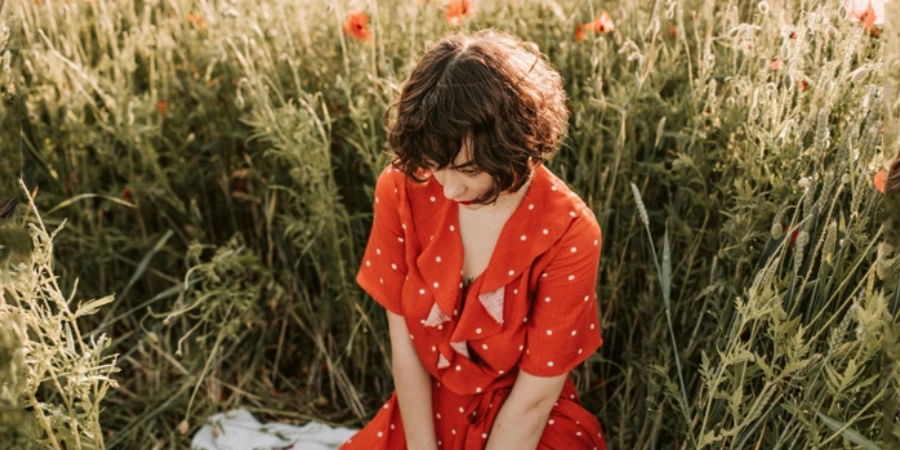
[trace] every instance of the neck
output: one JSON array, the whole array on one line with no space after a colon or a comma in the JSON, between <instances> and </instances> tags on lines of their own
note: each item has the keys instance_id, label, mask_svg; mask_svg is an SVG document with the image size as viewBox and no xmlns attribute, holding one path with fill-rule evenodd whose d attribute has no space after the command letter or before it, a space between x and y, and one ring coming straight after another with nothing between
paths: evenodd
<instances>
[{"instance_id":1,"label":"neck","mask_svg":"<svg viewBox=\"0 0 900 450\"><path fill-rule=\"evenodd\" d=\"M489 205L488 208L498 209L504 209L517 206L527 191L535 176L535 169L533 168L530 172L526 181L516 192L500 194L494 205Z\"/></svg>"}]
</instances>

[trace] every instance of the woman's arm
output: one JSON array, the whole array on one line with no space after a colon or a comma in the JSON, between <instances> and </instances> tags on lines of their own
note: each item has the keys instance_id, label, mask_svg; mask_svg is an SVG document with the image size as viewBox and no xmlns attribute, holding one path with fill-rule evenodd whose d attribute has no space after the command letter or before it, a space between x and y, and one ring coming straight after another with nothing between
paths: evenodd
<instances>
[{"instance_id":1,"label":"woman's arm","mask_svg":"<svg viewBox=\"0 0 900 450\"><path fill-rule=\"evenodd\" d=\"M437 450L433 417L431 377L422 364L412 344L404 318L387 310L392 352L391 365L408 450Z\"/></svg>"},{"instance_id":2,"label":"woman's arm","mask_svg":"<svg viewBox=\"0 0 900 450\"><path fill-rule=\"evenodd\" d=\"M568 374L550 377L537 377L520 370L509 396L503 404L493 424L485 450L526 449L535 449L542 435L552 409L560 394Z\"/></svg>"},{"instance_id":3,"label":"woman's arm","mask_svg":"<svg viewBox=\"0 0 900 450\"><path fill-rule=\"evenodd\" d=\"M548 422L548 417L561 392L569 373L593 354L602 343L596 297L596 286L602 238L601 231L592 214L579 216L556 245L551 261L544 269L533 298L545 301L534 301L525 329L524 351L517 365L519 370L515 384L499 412L492 429L487 450L510 448L534 450ZM517 435L516 429L527 430L525 435Z\"/></svg>"}]
</instances>

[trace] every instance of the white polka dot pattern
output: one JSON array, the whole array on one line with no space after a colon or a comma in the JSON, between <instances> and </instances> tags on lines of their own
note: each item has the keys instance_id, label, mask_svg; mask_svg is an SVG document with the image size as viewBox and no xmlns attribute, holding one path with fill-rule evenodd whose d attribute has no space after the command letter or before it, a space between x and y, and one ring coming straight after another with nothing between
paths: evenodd
<instances>
[{"instance_id":1,"label":"white polka dot pattern","mask_svg":"<svg viewBox=\"0 0 900 450\"><path fill-rule=\"evenodd\" d=\"M600 247L592 244L600 241L600 230L595 222L578 217L557 245L557 250L539 278L535 298L543 300L534 302L526 327L524 354L519 362L519 369L536 376L553 376L567 373L583 361L603 343L598 328L598 314L597 301L589 301L596 290L600 252Z\"/></svg>"},{"instance_id":2,"label":"white polka dot pattern","mask_svg":"<svg viewBox=\"0 0 900 450\"><path fill-rule=\"evenodd\" d=\"M529 193L497 248L501 251L469 292L477 294L478 302L464 303L452 299L460 294L462 257L459 251L463 230L455 213L458 206L440 197L440 185L424 183L422 189L409 183L402 172L385 170L376 182L374 210L375 218L357 277L358 284L382 306L402 316L404 308L416 308L416 317L407 317L410 339L422 360L437 368L436 389L447 389L452 385L463 387L472 395L493 390L492 379L515 374L516 369L538 376L553 376L566 373L592 355L602 343L597 307L597 267L602 239L592 211L559 180L544 176L539 191ZM462 420L482 420L484 411L452 403L436 414L438 448L457 447L459 438L486 444L490 428L464 431ZM564 420L557 412L546 422L558 436L585 448L600 447L595 426ZM370 429L365 440L350 449L390 446L402 437L392 411ZM496 338L498 330L517 330L514 339ZM498 355L510 355L509 362L498 364ZM567 393L556 405L577 398ZM412 211L428 210L429 214L413 216ZM504 316L513 318L503 326ZM512 290L507 300L505 286ZM429 215L440 220L427 221Z\"/></svg>"}]
</instances>

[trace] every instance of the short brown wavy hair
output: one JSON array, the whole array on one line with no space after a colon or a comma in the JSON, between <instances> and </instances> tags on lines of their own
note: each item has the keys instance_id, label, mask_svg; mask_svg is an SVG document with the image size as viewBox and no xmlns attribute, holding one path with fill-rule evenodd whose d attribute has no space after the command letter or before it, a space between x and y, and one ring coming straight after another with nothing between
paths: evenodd
<instances>
[{"instance_id":1,"label":"short brown wavy hair","mask_svg":"<svg viewBox=\"0 0 900 450\"><path fill-rule=\"evenodd\" d=\"M567 132L569 115L561 76L534 44L491 28L468 35L459 33L447 36L429 48L414 67L399 96L388 107L382 118L395 167L417 182L424 182L418 176L421 170L431 168L429 162L436 163L438 169L446 167L454 161L465 139L472 138L475 165L494 179L494 190L474 200L480 204L492 204L501 193L518 191L527 181L531 162L543 163L555 156L559 142ZM390 115L396 108L396 118L391 124Z\"/></svg>"}]
</instances>

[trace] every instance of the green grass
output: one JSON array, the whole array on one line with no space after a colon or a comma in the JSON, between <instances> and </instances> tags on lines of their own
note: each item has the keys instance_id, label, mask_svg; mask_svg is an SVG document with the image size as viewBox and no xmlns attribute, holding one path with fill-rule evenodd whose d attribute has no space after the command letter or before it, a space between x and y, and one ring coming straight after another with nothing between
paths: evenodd
<instances>
[{"instance_id":1,"label":"green grass","mask_svg":"<svg viewBox=\"0 0 900 450\"><path fill-rule=\"evenodd\" d=\"M348 3L270 1L21 1L0 4L0 200L16 195L37 191L33 209L26 201L4 229L35 225L34 259L9 268L0 282L0 429L15 448L60 444L60 448L183 448L208 414L241 405L266 420L317 421L360 427L392 391L385 313L353 281L370 227L374 178L388 160L380 117L425 47L456 28L447 23L440 4L392 1ZM840 2L547 2L480 2L461 30L495 27L535 42L564 76L573 116L560 155L549 164L594 209L605 237L598 288L604 346L574 373L587 408L597 414L613 448L893 448L900 445L897 410L900 276L886 198L873 187L873 175L892 155L881 134L884 112L886 31L875 37L845 17ZM361 43L340 32L348 8L367 12L373 37ZM574 41L574 29L606 9L617 30ZM46 374L65 374L74 363L98 376L87 388L73 388ZM115 298L90 315L73 318L80 298ZM65 228L51 239L48 232L65 221Z\"/></svg>"}]
</instances>

